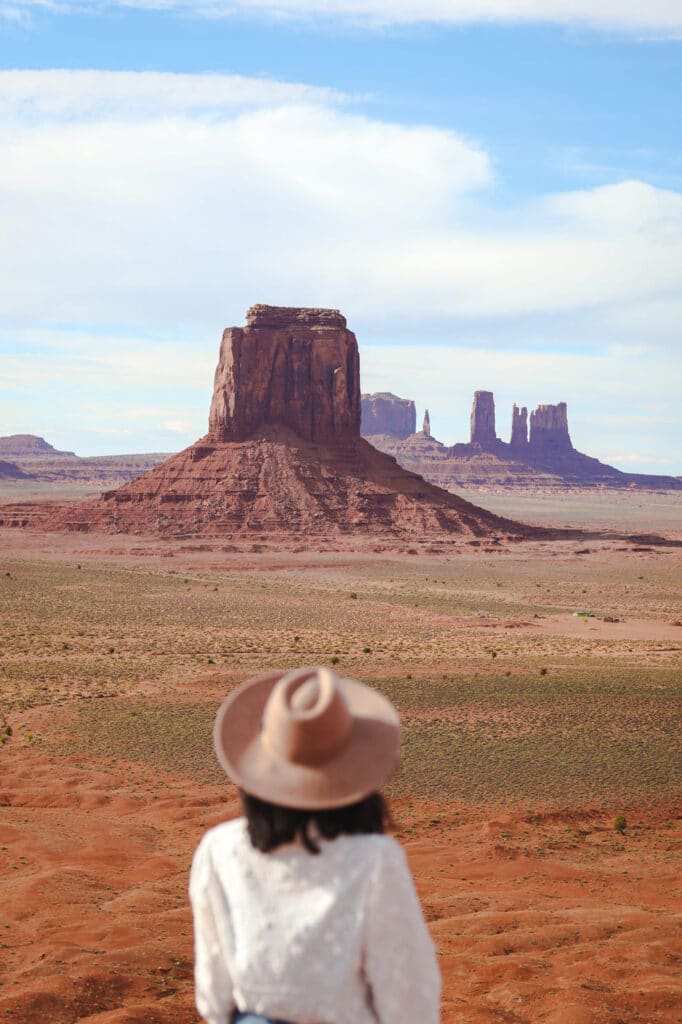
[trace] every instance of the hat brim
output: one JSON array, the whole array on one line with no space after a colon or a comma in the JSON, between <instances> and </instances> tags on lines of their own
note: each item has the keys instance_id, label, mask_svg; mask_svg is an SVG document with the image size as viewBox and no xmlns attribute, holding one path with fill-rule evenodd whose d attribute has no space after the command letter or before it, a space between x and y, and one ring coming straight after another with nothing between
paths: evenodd
<instances>
[{"instance_id":1,"label":"hat brim","mask_svg":"<svg viewBox=\"0 0 682 1024\"><path fill-rule=\"evenodd\" d=\"M217 713L213 733L214 748L221 766L238 787L259 798L284 807L309 810L331 809L355 803L381 787L397 766L400 753L400 720L392 705L384 696L361 683L346 679L337 680L350 709L352 721L350 736L343 750L322 764L310 765L291 762L271 751L261 740L261 727L264 708L273 688L286 672L272 671L248 680L225 698Z\"/></svg>"}]
</instances>

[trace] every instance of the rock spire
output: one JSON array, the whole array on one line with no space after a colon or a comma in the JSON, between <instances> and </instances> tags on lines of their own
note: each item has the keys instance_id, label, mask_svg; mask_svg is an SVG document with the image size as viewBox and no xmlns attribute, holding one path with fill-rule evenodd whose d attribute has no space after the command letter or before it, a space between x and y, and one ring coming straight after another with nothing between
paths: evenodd
<instances>
[{"instance_id":1,"label":"rock spire","mask_svg":"<svg viewBox=\"0 0 682 1024\"><path fill-rule=\"evenodd\" d=\"M514 403L512 411L512 423L510 443L513 448L524 448L528 443L528 420L527 407L519 407Z\"/></svg>"},{"instance_id":2,"label":"rock spire","mask_svg":"<svg viewBox=\"0 0 682 1024\"><path fill-rule=\"evenodd\" d=\"M494 445L496 440L495 425L495 409L493 393L488 391L475 391L471 419L471 429L470 442L486 446Z\"/></svg>"}]
</instances>

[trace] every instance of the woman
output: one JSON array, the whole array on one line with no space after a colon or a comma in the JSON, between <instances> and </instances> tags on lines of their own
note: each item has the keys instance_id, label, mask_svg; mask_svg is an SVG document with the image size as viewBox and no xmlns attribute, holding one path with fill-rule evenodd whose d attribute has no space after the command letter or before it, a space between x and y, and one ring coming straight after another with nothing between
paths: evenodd
<instances>
[{"instance_id":1,"label":"woman","mask_svg":"<svg viewBox=\"0 0 682 1024\"><path fill-rule=\"evenodd\" d=\"M327 668L306 668L284 673L274 671L247 681L223 701L215 722L214 744L220 764L241 790L245 817L218 825L204 835L195 853L190 876L190 896L194 915L196 1005L206 1024L403 1024L438 1024L440 979L433 946L426 928L403 851L394 839L382 834L389 814L378 790L394 769L399 758L400 726L397 712L385 697L361 683L338 677Z\"/></svg>"}]
</instances>

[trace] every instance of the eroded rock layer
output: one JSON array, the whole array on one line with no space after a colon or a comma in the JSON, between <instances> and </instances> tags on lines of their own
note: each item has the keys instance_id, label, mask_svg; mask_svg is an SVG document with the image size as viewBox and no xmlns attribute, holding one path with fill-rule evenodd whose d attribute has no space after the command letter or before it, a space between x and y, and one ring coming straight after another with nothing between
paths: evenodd
<instances>
[{"instance_id":1,"label":"eroded rock layer","mask_svg":"<svg viewBox=\"0 0 682 1024\"><path fill-rule=\"evenodd\" d=\"M344 445L319 446L273 428L246 442L213 442L207 437L141 477L95 502L86 502L54 512L47 527L73 530L159 534L169 536L218 536L247 532L310 535L331 535L361 532L428 538L456 532L466 536L523 536L524 527L492 515L412 474L359 438ZM0 508L0 520L11 512Z\"/></svg>"}]
</instances>

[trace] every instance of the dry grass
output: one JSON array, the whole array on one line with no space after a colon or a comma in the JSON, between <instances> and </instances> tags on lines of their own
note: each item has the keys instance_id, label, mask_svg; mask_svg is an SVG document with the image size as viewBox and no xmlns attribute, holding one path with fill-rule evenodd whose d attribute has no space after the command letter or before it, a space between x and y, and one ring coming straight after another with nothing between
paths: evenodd
<instances>
[{"instance_id":1,"label":"dry grass","mask_svg":"<svg viewBox=\"0 0 682 1024\"><path fill-rule=\"evenodd\" d=\"M0 721L12 722L18 742L26 742L29 711L47 705L55 709L54 727L33 738L60 753L120 757L215 779L209 728L219 694L260 668L338 661L338 669L379 687L395 701L405 718L404 764L393 785L395 793L476 801L537 801L560 804L670 796L680 785L679 649L658 640L614 640L544 634L527 628L486 628L480 614L513 622L587 606L600 616L666 621L680 612L673 555L604 554L580 559L549 545L542 561L513 558L337 560L316 568L179 572L156 568L14 560L0 574Z\"/></svg>"}]
</instances>

